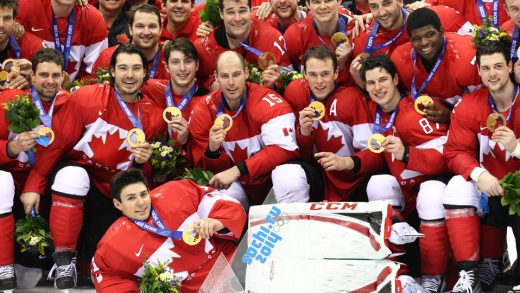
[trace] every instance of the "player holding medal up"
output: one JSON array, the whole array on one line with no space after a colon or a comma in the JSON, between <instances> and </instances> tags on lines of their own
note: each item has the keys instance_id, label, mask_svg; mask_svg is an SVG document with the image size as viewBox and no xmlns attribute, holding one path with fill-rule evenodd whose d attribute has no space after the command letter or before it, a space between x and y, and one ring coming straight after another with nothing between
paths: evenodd
<instances>
[{"instance_id":1,"label":"player holding medal up","mask_svg":"<svg viewBox=\"0 0 520 293\"><path fill-rule=\"evenodd\" d=\"M66 160L56 168L56 174L51 183L53 205L51 209L50 227L56 250L54 257L57 267L55 284L60 290L75 287L75 266L73 257L81 228L84 221L85 237L83 243L87 251L85 262L91 259L98 241L113 221L119 217L119 213L112 205L108 187L110 178L118 171L128 169L132 164L141 165L147 162L151 156L151 147L146 141L153 140L155 136L161 132L166 132L166 126L162 119L162 109L158 107L147 97L142 95L139 91L147 72L147 63L145 55L133 44L119 46L115 52L110 63L111 84L107 85L97 85L85 86L76 91L70 101L56 116L55 126L56 142L49 146L46 152L37 153L35 164L24 189L26 199L23 203L28 211L33 206L38 206L40 196L44 191L52 170L62 158ZM87 213L83 222L83 207L85 202Z\"/></svg>"}]
</instances>

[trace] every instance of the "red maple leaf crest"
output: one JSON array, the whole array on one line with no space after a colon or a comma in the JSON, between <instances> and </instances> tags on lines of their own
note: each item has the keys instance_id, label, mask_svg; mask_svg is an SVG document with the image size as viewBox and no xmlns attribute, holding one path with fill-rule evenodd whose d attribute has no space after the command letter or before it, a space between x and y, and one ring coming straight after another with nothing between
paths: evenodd
<instances>
[{"instance_id":1,"label":"red maple leaf crest","mask_svg":"<svg viewBox=\"0 0 520 293\"><path fill-rule=\"evenodd\" d=\"M117 38L116 36L117 41L121 44L127 44L129 43L129 39L127 35L124 33L120 33L122 34L117 35Z\"/></svg>"},{"instance_id":2,"label":"red maple leaf crest","mask_svg":"<svg viewBox=\"0 0 520 293\"><path fill-rule=\"evenodd\" d=\"M501 150L497 142L489 154L483 154L483 158L482 165L488 170L493 170L493 175L500 179L508 173L506 172L501 172L504 168L504 164L506 163L506 150Z\"/></svg>"},{"instance_id":3,"label":"red maple leaf crest","mask_svg":"<svg viewBox=\"0 0 520 293\"><path fill-rule=\"evenodd\" d=\"M123 143L123 139L119 138L119 131L116 131L112 134L107 132L105 141L104 143L102 137L93 136L91 141L88 143L94 155L90 160L93 164L99 164L110 169L115 170L118 164L123 163L129 160L130 152L126 150L126 148L119 150L120 145Z\"/></svg>"},{"instance_id":4,"label":"red maple leaf crest","mask_svg":"<svg viewBox=\"0 0 520 293\"><path fill-rule=\"evenodd\" d=\"M343 135L336 137L332 134L329 140L328 138L331 128L325 130L319 122L316 132L316 143L318 151L323 152L330 152L335 153L339 151L344 145L342 141ZM333 127L335 126L330 126Z\"/></svg>"},{"instance_id":5,"label":"red maple leaf crest","mask_svg":"<svg viewBox=\"0 0 520 293\"><path fill-rule=\"evenodd\" d=\"M246 145L243 150L238 143L235 143L235 147L234 150L232 150L230 149L229 151L231 155L231 159L236 163L246 160L248 157L248 149Z\"/></svg>"}]
</instances>

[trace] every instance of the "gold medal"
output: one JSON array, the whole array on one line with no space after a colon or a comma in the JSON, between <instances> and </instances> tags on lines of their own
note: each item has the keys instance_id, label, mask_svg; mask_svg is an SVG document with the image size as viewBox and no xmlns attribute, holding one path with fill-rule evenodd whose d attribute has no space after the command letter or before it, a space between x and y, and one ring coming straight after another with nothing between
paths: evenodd
<instances>
[{"instance_id":1,"label":"gold medal","mask_svg":"<svg viewBox=\"0 0 520 293\"><path fill-rule=\"evenodd\" d=\"M163 114L163 119L168 123L172 121L174 117L175 118L178 117L182 117L182 114L180 109L176 107L172 106L171 106L164 109Z\"/></svg>"},{"instance_id":2,"label":"gold medal","mask_svg":"<svg viewBox=\"0 0 520 293\"><path fill-rule=\"evenodd\" d=\"M0 81L7 81L8 77L9 73L8 75L8 72L4 71L1 71L0 74Z\"/></svg>"},{"instance_id":3,"label":"gold medal","mask_svg":"<svg viewBox=\"0 0 520 293\"><path fill-rule=\"evenodd\" d=\"M356 57L360 57L359 58L364 60L365 59L369 57L371 55L367 53L361 53Z\"/></svg>"},{"instance_id":4,"label":"gold medal","mask_svg":"<svg viewBox=\"0 0 520 293\"><path fill-rule=\"evenodd\" d=\"M308 107L312 108L314 112L314 117L313 115L312 120L320 120L324 117L325 113L325 107L322 102L316 101L311 102Z\"/></svg>"},{"instance_id":5,"label":"gold medal","mask_svg":"<svg viewBox=\"0 0 520 293\"><path fill-rule=\"evenodd\" d=\"M499 113L493 113L489 115L486 121L486 125L488 129L492 132L494 132L498 127L507 125L506 124L506 117L503 115Z\"/></svg>"},{"instance_id":6,"label":"gold medal","mask_svg":"<svg viewBox=\"0 0 520 293\"><path fill-rule=\"evenodd\" d=\"M201 235L200 234L195 232L194 229L193 225L187 227L183 230L182 235L183 241L187 244L191 246L197 245L202 239ZM195 235L196 236L191 235L192 231Z\"/></svg>"},{"instance_id":7,"label":"gold medal","mask_svg":"<svg viewBox=\"0 0 520 293\"><path fill-rule=\"evenodd\" d=\"M368 149L373 152L376 153L380 153L384 151L385 149L386 148L382 146L382 144L385 138L386 137L381 134L374 134L370 136L368 140Z\"/></svg>"},{"instance_id":8,"label":"gold medal","mask_svg":"<svg viewBox=\"0 0 520 293\"><path fill-rule=\"evenodd\" d=\"M51 128L47 127L42 127L38 129L37 132L40 136L45 136L49 138L49 145L53 143L55 137L55 133L54 132Z\"/></svg>"},{"instance_id":9,"label":"gold medal","mask_svg":"<svg viewBox=\"0 0 520 293\"><path fill-rule=\"evenodd\" d=\"M423 115L427 114L424 112L425 107L430 104L433 104L434 102L432 98L428 96L424 95L423 95L421 96L420 96L415 100L414 107L417 113L421 114L419 115Z\"/></svg>"},{"instance_id":10,"label":"gold medal","mask_svg":"<svg viewBox=\"0 0 520 293\"><path fill-rule=\"evenodd\" d=\"M2 67L3 71L9 72L13 71L18 73L20 72L20 68L18 65L16 60L11 58L10 59L6 59L2 64Z\"/></svg>"},{"instance_id":11,"label":"gold medal","mask_svg":"<svg viewBox=\"0 0 520 293\"><path fill-rule=\"evenodd\" d=\"M135 147L139 144L146 143L145 134L141 129L137 128L132 128L128 133L126 138L128 143L131 147Z\"/></svg>"},{"instance_id":12,"label":"gold medal","mask_svg":"<svg viewBox=\"0 0 520 293\"><path fill-rule=\"evenodd\" d=\"M217 125L222 126L225 131L227 131L231 128L233 124L233 120L231 116L227 114L221 114L215 119L214 124L215 125Z\"/></svg>"},{"instance_id":13,"label":"gold medal","mask_svg":"<svg viewBox=\"0 0 520 293\"><path fill-rule=\"evenodd\" d=\"M272 65L276 64L276 57L273 53L269 52L265 52L261 54L258 59L258 66L262 71L267 69L270 65Z\"/></svg>"},{"instance_id":14,"label":"gold medal","mask_svg":"<svg viewBox=\"0 0 520 293\"><path fill-rule=\"evenodd\" d=\"M347 43L349 42L348 37L345 33L341 32L337 32L333 34L331 38L331 43L334 48L336 48L340 46L342 44L346 42Z\"/></svg>"}]
</instances>

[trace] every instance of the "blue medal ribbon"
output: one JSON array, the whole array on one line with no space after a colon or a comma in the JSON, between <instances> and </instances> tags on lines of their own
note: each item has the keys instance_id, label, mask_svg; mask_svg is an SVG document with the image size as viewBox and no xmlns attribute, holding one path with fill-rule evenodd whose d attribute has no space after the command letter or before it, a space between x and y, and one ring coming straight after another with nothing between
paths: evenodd
<instances>
[{"instance_id":1,"label":"blue medal ribbon","mask_svg":"<svg viewBox=\"0 0 520 293\"><path fill-rule=\"evenodd\" d=\"M9 37L9 44L12 52L15 57L15 59L20 59L21 48L17 42L16 38L11 34Z\"/></svg>"},{"instance_id":2,"label":"blue medal ribbon","mask_svg":"<svg viewBox=\"0 0 520 293\"><path fill-rule=\"evenodd\" d=\"M499 26L499 0L493 0L492 11L492 16L493 24L497 29ZM487 14L486 9L482 1L483 0L476 0L476 4L478 9L479 14L483 22L487 18Z\"/></svg>"},{"instance_id":3,"label":"blue medal ribbon","mask_svg":"<svg viewBox=\"0 0 520 293\"><path fill-rule=\"evenodd\" d=\"M159 61L160 59L161 52L161 48L159 47L155 56L153 60L152 67L149 74L149 79L153 79L155 76L158 70L157 71Z\"/></svg>"},{"instance_id":4,"label":"blue medal ribbon","mask_svg":"<svg viewBox=\"0 0 520 293\"><path fill-rule=\"evenodd\" d=\"M419 90L416 89L415 82L416 75L415 74L416 58L417 60L416 51L412 49L412 53L411 55L412 59L413 71L411 83L411 87L412 99L415 101L420 94L426 87L430 82L439 68L441 64L443 57L445 53L446 40L444 37L442 48L429 74L420 87Z\"/></svg>"},{"instance_id":5,"label":"blue medal ribbon","mask_svg":"<svg viewBox=\"0 0 520 293\"><path fill-rule=\"evenodd\" d=\"M506 122L509 121L510 118L512 113L513 104L516 97L517 96L519 87L515 83L514 87L514 91L510 108L509 107L508 113L506 117ZM495 113L500 113L496 107L496 105L491 95L488 92L488 100L490 105L492 109Z\"/></svg>"},{"instance_id":6,"label":"blue medal ribbon","mask_svg":"<svg viewBox=\"0 0 520 293\"><path fill-rule=\"evenodd\" d=\"M117 90L114 90L116 95L116 97L121 107L128 118L134 127L143 130L143 128L141 123L140 112L138 108L138 117L136 118L131 111L126 103L122 98Z\"/></svg>"},{"instance_id":7,"label":"blue medal ribbon","mask_svg":"<svg viewBox=\"0 0 520 293\"><path fill-rule=\"evenodd\" d=\"M383 48L389 46L402 36L405 30L406 25L403 25L398 33L391 39L383 43L378 45L374 45L374 44L379 27L379 22L376 21L373 27L370 32L366 45L366 49L362 51L365 53L371 54L373 52ZM402 7L401 10L404 20L406 20L407 14L406 10Z\"/></svg>"},{"instance_id":8,"label":"blue medal ribbon","mask_svg":"<svg viewBox=\"0 0 520 293\"><path fill-rule=\"evenodd\" d=\"M56 99L53 99L51 106L47 114L45 110L43 104L35 87L33 86L31 89L31 95L34 106L38 109L40 113L39 117L44 126L50 128L52 127L52 119L53 111ZM35 139L36 142L44 147L48 146L50 142L50 138L45 136L41 136ZM29 163L32 164L34 163L34 154L32 150L30 150L27 152L29 159Z\"/></svg>"},{"instance_id":9,"label":"blue medal ribbon","mask_svg":"<svg viewBox=\"0 0 520 293\"><path fill-rule=\"evenodd\" d=\"M372 132L374 134L376 134L384 132L391 128L394 122L398 111L398 107L395 108L392 112L389 119L388 120L384 127L381 127L382 115L382 110L379 104L376 108L376 110Z\"/></svg>"},{"instance_id":10,"label":"blue medal ribbon","mask_svg":"<svg viewBox=\"0 0 520 293\"><path fill-rule=\"evenodd\" d=\"M247 89L245 89L243 94L240 100L240 104L239 108L236 113L231 117L234 118L242 111L247 99ZM225 99L225 98L222 92L221 97L221 99L219 105L219 107L217 111L216 116L217 117L224 113Z\"/></svg>"},{"instance_id":11,"label":"blue medal ribbon","mask_svg":"<svg viewBox=\"0 0 520 293\"><path fill-rule=\"evenodd\" d=\"M179 103L177 107L178 109L182 111L191 100L194 95L198 89L198 87L196 83L190 88L190 89L183 97ZM166 103L167 107L170 107L175 106L174 103L173 96L171 92L171 82L167 85L165 93Z\"/></svg>"},{"instance_id":12,"label":"blue medal ribbon","mask_svg":"<svg viewBox=\"0 0 520 293\"><path fill-rule=\"evenodd\" d=\"M67 71L69 60L70 62L70 52L72 45L72 40L74 28L74 10L72 10L68 18L68 24L65 43L63 49L60 40L59 31L56 18L53 11L52 18L52 24L54 40L55 49L63 55L64 61L64 71Z\"/></svg>"},{"instance_id":13,"label":"blue medal ribbon","mask_svg":"<svg viewBox=\"0 0 520 293\"><path fill-rule=\"evenodd\" d=\"M518 27L515 26L512 36L512 40L510 52L511 59L517 58L520 56L517 56L517 49L519 38L519 32Z\"/></svg>"},{"instance_id":14,"label":"blue medal ribbon","mask_svg":"<svg viewBox=\"0 0 520 293\"><path fill-rule=\"evenodd\" d=\"M144 221L128 218L133 222L141 229L161 236L178 239L182 239L182 231L171 230L164 225L161 219L153 207L152 206L151 213L152 220L156 227L151 225Z\"/></svg>"},{"instance_id":15,"label":"blue medal ribbon","mask_svg":"<svg viewBox=\"0 0 520 293\"><path fill-rule=\"evenodd\" d=\"M256 56L260 57L264 52L246 44L247 43L239 42L243 47L245 50L251 53L256 55Z\"/></svg>"},{"instance_id":16,"label":"blue medal ribbon","mask_svg":"<svg viewBox=\"0 0 520 293\"><path fill-rule=\"evenodd\" d=\"M343 32L348 38L348 32L347 34L346 27L347 25L345 20L339 13L338 16L338 28L337 32ZM328 44L322 37L322 36L319 32L316 24L314 19L313 18L312 22L319 39L321 43L327 46Z\"/></svg>"}]
</instances>

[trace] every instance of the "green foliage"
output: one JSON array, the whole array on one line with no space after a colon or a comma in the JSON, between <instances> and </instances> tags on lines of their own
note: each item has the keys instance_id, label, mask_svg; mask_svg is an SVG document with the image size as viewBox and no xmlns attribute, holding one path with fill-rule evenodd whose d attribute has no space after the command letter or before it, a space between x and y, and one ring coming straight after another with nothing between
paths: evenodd
<instances>
[{"instance_id":1,"label":"green foliage","mask_svg":"<svg viewBox=\"0 0 520 293\"><path fill-rule=\"evenodd\" d=\"M262 85L261 76L261 70L255 65L246 61L246 65L248 68L249 72L249 76L247 80L249 82L255 83L261 85Z\"/></svg>"},{"instance_id":2,"label":"green foliage","mask_svg":"<svg viewBox=\"0 0 520 293\"><path fill-rule=\"evenodd\" d=\"M20 133L32 130L40 124L39 111L34 105L31 98L27 95L19 96L21 95L16 95L16 100L10 100L2 105L5 112L5 117L9 122L8 128L11 132L16 133Z\"/></svg>"},{"instance_id":3,"label":"green foliage","mask_svg":"<svg viewBox=\"0 0 520 293\"><path fill-rule=\"evenodd\" d=\"M45 255L45 249L51 246L52 238L49 231L49 226L48 221L41 217L36 217L28 216L24 219L21 219L16 222L15 237L16 241L20 244L21 248L21 252L28 251L35 254Z\"/></svg>"},{"instance_id":4,"label":"green foliage","mask_svg":"<svg viewBox=\"0 0 520 293\"><path fill-rule=\"evenodd\" d=\"M187 179L191 180L199 185L206 186L208 186L210 180L214 175L212 172L198 168L193 168L195 169L186 169L184 174L183 175L178 177L177 179Z\"/></svg>"},{"instance_id":5,"label":"green foliage","mask_svg":"<svg viewBox=\"0 0 520 293\"><path fill-rule=\"evenodd\" d=\"M211 22L213 26L215 26L219 25L223 22L220 16L219 5L219 0L207 0L204 9L199 12L199 15L202 22L207 22L207 21Z\"/></svg>"},{"instance_id":6,"label":"green foliage","mask_svg":"<svg viewBox=\"0 0 520 293\"><path fill-rule=\"evenodd\" d=\"M284 93L284 92L289 83L295 80L296 80L304 78L304 74L300 72L296 71L291 71L287 72L282 72L280 75L279 81L280 85L278 91L283 97Z\"/></svg>"},{"instance_id":7,"label":"green foliage","mask_svg":"<svg viewBox=\"0 0 520 293\"><path fill-rule=\"evenodd\" d=\"M494 26L491 18L486 18L481 26L475 25L473 30L471 31L473 34L473 43L475 47L486 43L491 41L507 41L511 40L511 36L506 32L501 29Z\"/></svg>"},{"instance_id":8,"label":"green foliage","mask_svg":"<svg viewBox=\"0 0 520 293\"><path fill-rule=\"evenodd\" d=\"M109 83L110 77L109 71L108 69L103 67L99 67L95 73L96 77L95 78L91 78L71 81L65 82L63 85L63 89L71 93L75 91L79 88L86 85L99 84Z\"/></svg>"},{"instance_id":9,"label":"green foliage","mask_svg":"<svg viewBox=\"0 0 520 293\"><path fill-rule=\"evenodd\" d=\"M505 206L509 205L509 215L520 215L520 173L513 172L515 173L509 173L505 176L499 182L504 190L504 195L501 199L501 205Z\"/></svg>"},{"instance_id":10,"label":"green foliage","mask_svg":"<svg viewBox=\"0 0 520 293\"><path fill-rule=\"evenodd\" d=\"M175 141L167 136L161 136L151 143L152 149L152 153L151 162L153 170L154 175L166 175L175 174L181 169L185 167L187 163L187 161L184 157L180 155L175 145Z\"/></svg>"},{"instance_id":11,"label":"green foliage","mask_svg":"<svg viewBox=\"0 0 520 293\"><path fill-rule=\"evenodd\" d=\"M152 266L148 260L144 264L144 272L140 282L140 288L141 292L150 293L165 293L167 292L180 293L180 281L174 276L174 272L171 268L166 265L169 263L163 263L159 261L157 266Z\"/></svg>"}]
</instances>

